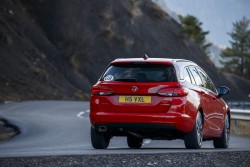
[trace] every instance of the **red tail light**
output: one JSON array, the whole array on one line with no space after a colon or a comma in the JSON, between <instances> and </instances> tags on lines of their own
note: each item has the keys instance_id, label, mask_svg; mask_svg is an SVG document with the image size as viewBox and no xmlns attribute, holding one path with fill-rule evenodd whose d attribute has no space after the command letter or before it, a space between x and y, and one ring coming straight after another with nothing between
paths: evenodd
<instances>
[{"instance_id":1,"label":"red tail light","mask_svg":"<svg viewBox=\"0 0 250 167\"><path fill-rule=\"evenodd\" d=\"M92 95L97 95L102 96L109 95L113 94L113 93L112 89L111 89L107 87L101 86L93 86L92 89Z\"/></svg>"},{"instance_id":2,"label":"red tail light","mask_svg":"<svg viewBox=\"0 0 250 167\"><path fill-rule=\"evenodd\" d=\"M162 96L175 97L179 97L186 96L188 93L188 89L183 87L179 87L181 88L163 88L158 91L158 94Z\"/></svg>"}]
</instances>

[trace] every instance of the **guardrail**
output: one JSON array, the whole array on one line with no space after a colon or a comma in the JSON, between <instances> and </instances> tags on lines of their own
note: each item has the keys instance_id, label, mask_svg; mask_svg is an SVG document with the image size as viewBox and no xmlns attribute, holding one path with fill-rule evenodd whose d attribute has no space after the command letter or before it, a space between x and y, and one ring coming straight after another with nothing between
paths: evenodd
<instances>
[{"instance_id":1,"label":"guardrail","mask_svg":"<svg viewBox=\"0 0 250 167\"><path fill-rule=\"evenodd\" d=\"M231 113L231 119L238 120L246 120L250 121L250 110L235 109L230 109Z\"/></svg>"},{"instance_id":2,"label":"guardrail","mask_svg":"<svg viewBox=\"0 0 250 167\"><path fill-rule=\"evenodd\" d=\"M228 101L227 103L230 108L233 109L239 109L246 110L250 110L250 101Z\"/></svg>"}]
</instances>

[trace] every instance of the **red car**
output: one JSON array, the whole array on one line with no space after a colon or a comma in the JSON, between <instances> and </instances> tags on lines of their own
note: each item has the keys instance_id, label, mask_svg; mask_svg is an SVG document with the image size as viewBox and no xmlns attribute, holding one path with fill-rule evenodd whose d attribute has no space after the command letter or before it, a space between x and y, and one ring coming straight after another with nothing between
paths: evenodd
<instances>
[{"instance_id":1,"label":"red car","mask_svg":"<svg viewBox=\"0 0 250 167\"><path fill-rule=\"evenodd\" d=\"M171 140L176 139L184 139L186 148L196 149L201 148L202 141L209 140L213 140L214 148L227 148L229 144L230 126L230 109L221 97L229 92L229 88L223 86L216 88L211 80L201 67L193 62L187 60L179 59L149 58L145 57L144 58L118 59L114 60L107 68L96 84L92 88L92 93L90 103L91 136L92 146L97 149L105 149L108 147L110 140L113 136L126 136L128 147L133 148L141 148L144 139L150 139L154 140L163 139Z\"/></svg>"}]
</instances>

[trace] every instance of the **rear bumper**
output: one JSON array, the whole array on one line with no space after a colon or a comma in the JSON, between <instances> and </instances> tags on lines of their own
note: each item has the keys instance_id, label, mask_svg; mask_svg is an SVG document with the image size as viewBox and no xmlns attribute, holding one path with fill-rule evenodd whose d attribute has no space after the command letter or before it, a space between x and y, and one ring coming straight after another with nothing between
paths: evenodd
<instances>
[{"instance_id":1,"label":"rear bumper","mask_svg":"<svg viewBox=\"0 0 250 167\"><path fill-rule=\"evenodd\" d=\"M96 124L95 127L96 128L98 129L100 126L107 126L107 128L112 129L122 128L127 129L167 129L176 130L176 127L172 125L163 125L157 124L141 123L109 123L105 124Z\"/></svg>"},{"instance_id":2,"label":"rear bumper","mask_svg":"<svg viewBox=\"0 0 250 167\"><path fill-rule=\"evenodd\" d=\"M191 132L193 128L195 118L190 117L189 115L178 113L162 113L154 114L132 113L124 113L102 112L98 112L96 113L90 112L90 118L92 126L96 129L100 126L105 126L109 129L116 129L123 128L133 130L139 129L142 130L155 129L160 130L158 129L172 130L181 131L179 132L187 133Z\"/></svg>"}]
</instances>

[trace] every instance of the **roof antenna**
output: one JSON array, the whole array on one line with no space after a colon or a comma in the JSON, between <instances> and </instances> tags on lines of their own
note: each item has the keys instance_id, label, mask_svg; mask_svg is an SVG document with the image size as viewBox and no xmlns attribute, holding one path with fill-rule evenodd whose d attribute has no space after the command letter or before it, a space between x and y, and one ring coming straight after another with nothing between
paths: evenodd
<instances>
[{"instance_id":1,"label":"roof antenna","mask_svg":"<svg viewBox=\"0 0 250 167\"><path fill-rule=\"evenodd\" d=\"M146 56L148 55L146 54L145 53L143 59L146 60L150 57Z\"/></svg>"}]
</instances>

